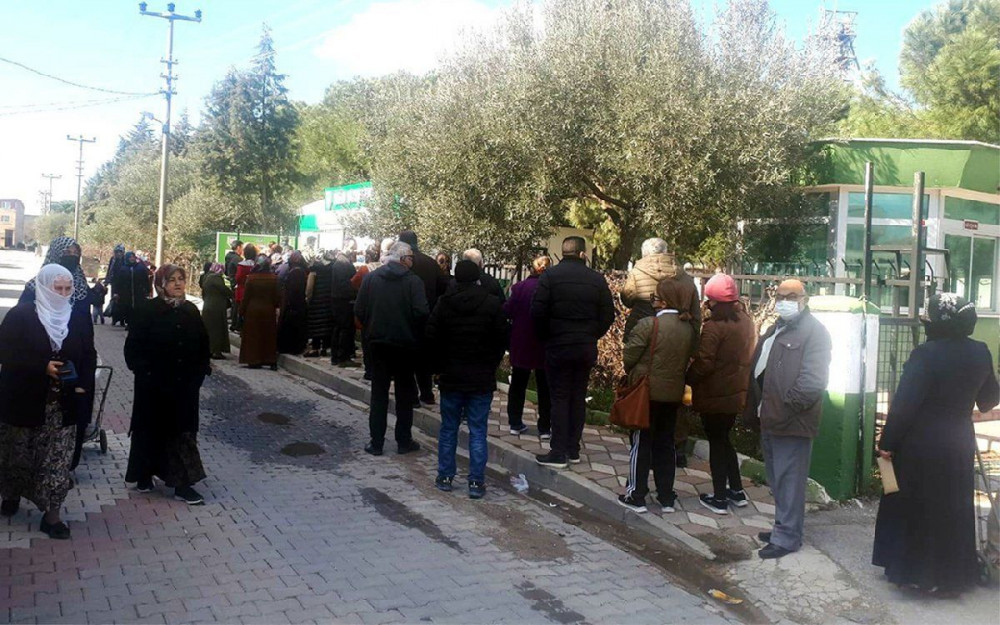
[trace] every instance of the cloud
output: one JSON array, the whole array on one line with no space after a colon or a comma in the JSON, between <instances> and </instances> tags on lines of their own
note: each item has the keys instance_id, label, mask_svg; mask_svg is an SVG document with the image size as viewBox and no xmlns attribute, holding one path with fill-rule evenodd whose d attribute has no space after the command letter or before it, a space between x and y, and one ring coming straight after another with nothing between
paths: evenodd
<instances>
[{"instance_id":1,"label":"cloud","mask_svg":"<svg viewBox=\"0 0 1000 625\"><path fill-rule=\"evenodd\" d=\"M351 18L347 23L328 32L321 43L314 50L316 57L333 63L339 76L375 76L403 70L415 73L423 73L435 67L443 55L459 41L463 32L488 26L497 20L500 10L478 0L397 0L388 2L376 2Z\"/></svg>"}]
</instances>

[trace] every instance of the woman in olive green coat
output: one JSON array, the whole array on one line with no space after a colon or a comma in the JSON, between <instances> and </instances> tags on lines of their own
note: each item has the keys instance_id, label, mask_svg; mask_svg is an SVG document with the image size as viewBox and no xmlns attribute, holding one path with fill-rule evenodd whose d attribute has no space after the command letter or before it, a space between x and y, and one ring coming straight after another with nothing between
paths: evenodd
<instances>
[{"instance_id":1,"label":"woman in olive green coat","mask_svg":"<svg viewBox=\"0 0 1000 625\"><path fill-rule=\"evenodd\" d=\"M625 494L619 496L619 504L638 513L646 512L646 497L648 493L648 475L652 467L657 491L657 499L664 512L673 512L676 498L673 488L675 473L674 431L676 426L677 412L683 398L686 372L689 363L696 350L697 341L687 304L695 297L693 284L667 278L659 283L656 293L651 299L656 315L642 319L627 337L623 357L625 370L629 377L629 383L634 384L644 375L649 375L650 405L650 428L631 431L630 469Z\"/></svg>"},{"instance_id":2,"label":"woman in olive green coat","mask_svg":"<svg viewBox=\"0 0 1000 625\"><path fill-rule=\"evenodd\" d=\"M208 273L203 276L202 285L202 295L204 302L202 313L202 318L210 339L210 350L212 359L224 359L226 353L230 353L230 343L227 318L227 310L231 307L232 291L226 284L223 275L224 267L218 263L213 263Z\"/></svg>"}]
</instances>

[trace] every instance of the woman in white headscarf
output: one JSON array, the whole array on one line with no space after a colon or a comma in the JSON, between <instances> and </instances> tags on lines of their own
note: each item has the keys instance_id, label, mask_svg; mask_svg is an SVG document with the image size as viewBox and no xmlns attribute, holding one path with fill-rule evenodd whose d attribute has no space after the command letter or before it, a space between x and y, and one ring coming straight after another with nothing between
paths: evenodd
<instances>
[{"instance_id":1,"label":"woman in white headscarf","mask_svg":"<svg viewBox=\"0 0 1000 625\"><path fill-rule=\"evenodd\" d=\"M0 478L1 512L5 517L17 514L21 497L35 503L43 513L39 529L53 538L68 539L71 531L60 518L60 510L71 486L70 471L78 416L88 404L84 381L93 380L96 355L84 327L92 330L88 320L72 315L73 274L60 264L44 265L34 282L34 297L10 309L0 326Z\"/></svg>"}]
</instances>

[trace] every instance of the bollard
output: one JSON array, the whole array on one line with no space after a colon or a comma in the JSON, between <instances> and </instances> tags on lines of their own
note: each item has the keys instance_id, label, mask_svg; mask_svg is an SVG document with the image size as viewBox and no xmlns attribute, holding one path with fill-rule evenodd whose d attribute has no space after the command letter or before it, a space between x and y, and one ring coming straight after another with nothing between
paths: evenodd
<instances>
[{"instance_id":1,"label":"bollard","mask_svg":"<svg viewBox=\"0 0 1000 625\"><path fill-rule=\"evenodd\" d=\"M848 296L817 296L810 299L809 307L814 316L830 332L833 347L829 378L818 435L814 442L810 472L811 477L825 487L832 498L842 500L857 495L857 484L866 482L872 471L876 406L876 377L880 310L876 305ZM864 393L864 418L862 422L862 374L865 378Z\"/></svg>"}]
</instances>

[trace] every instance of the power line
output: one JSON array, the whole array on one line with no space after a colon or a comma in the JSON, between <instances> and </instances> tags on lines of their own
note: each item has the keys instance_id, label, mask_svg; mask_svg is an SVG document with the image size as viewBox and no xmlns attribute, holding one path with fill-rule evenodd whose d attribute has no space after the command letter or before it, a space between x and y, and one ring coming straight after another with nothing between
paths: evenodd
<instances>
[{"instance_id":1,"label":"power line","mask_svg":"<svg viewBox=\"0 0 1000 625\"><path fill-rule=\"evenodd\" d=\"M115 90L87 85L68 80L42 71L28 66L24 64L4 57L0 57L0 62L8 63L40 76L55 80L68 85L76 87L95 91L113 94L135 96L158 95L158 92L132 92Z\"/></svg>"},{"instance_id":2,"label":"power line","mask_svg":"<svg viewBox=\"0 0 1000 625\"><path fill-rule=\"evenodd\" d=\"M112 104L120 102L135 101L155 96L160 94L146 94L137 96L127 96L90 101L86 101L78 104L68 103L64 106L56 106L48 108L35 108L22 110L4 111L0 111L0 117L8 117L20 115L25 115L79 109L107 104Z\"/></svg>"}]
</instances>

